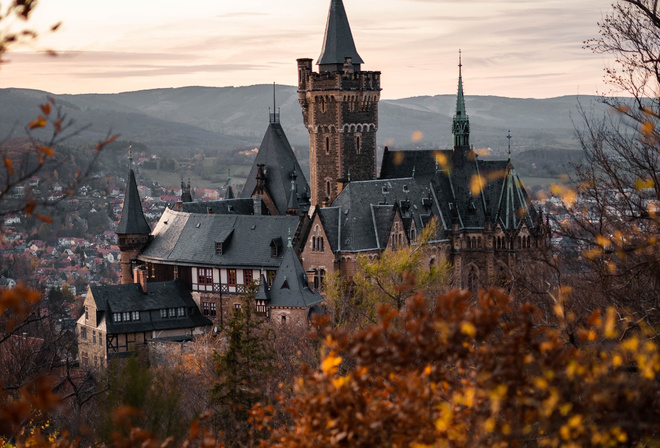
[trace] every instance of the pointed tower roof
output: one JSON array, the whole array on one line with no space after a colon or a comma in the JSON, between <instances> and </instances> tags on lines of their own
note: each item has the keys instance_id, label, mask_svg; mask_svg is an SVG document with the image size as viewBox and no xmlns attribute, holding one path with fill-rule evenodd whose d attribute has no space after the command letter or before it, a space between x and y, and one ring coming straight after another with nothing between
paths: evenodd
<instances>
[{"instance_id":1,"label":"pointed tower roof","mask_svg":"<svg viewBox=\"0 0 660 448\"><path fill-rule=\"evenodd\" d=\"M134 172L131 168L129 171L129 178L125 194L121 220L116 231L117 234L148 234L152 231L144 216L135 178Z\"/></svg>"},{"instance_id":2,"label":"pointed tower roof","mask_svg":"<svg viewBox=\"0 0 660 448\"><path fill-rule=\"evenodd\" d=\"M460 148L459 152L461 156L460 158L465 155L464 149L469 149L469 136L470 130L469 123L469 119L466 113L465 101L464 97L462 77L462 66L461 53L459 49L459 70L458 89L456 107L456 111L453 120L452 129L454 149Z\"/></svg>"},{"instance_id":3,"label":"pointed tower roof","mask_svg":"<svg viewBox=\"0 0 660 448\"><path fill-rule=\"evenodd\" d=\"M290 183L292 170L296 172L296 191L309 191L309 187L302 170L288 141L280 123L271 122L267 129L241 194L241 198L250 198L254 192L258 182L257 177L260 164L264 165L265 179L265 186L279 213L285 216L290 195L291 187Z\"/></svg>"},{"instance_id":4,"label":"pointed tower roof","mask_svg":"<svg viewBox=\"0 0 660 448\"><path fill-rule=\"evenodd\" d=\"M317 64L320 65L322 70L333 71L339 71L345 62L346 58L350 58L353 65L359 69L359 64L364 63L357 52L344 6L342 0L331 0L330 8L327 21L323 46Z\"/></svg>"},{"instance_id":5,"label":"pointed tower roof","mask_svg":"<svg viewBox=\"0 0 660 448\"><path fill-rule=\"evenodd\" d=\"M463 88L462 77L462 60L460 50L459 53L459 68L458 89L456 107L455 119L458 117L466 117L467 119L465 104Z\"/></svg>"},{"instance_id":6,"label":"pointed tower roof","mask_svg":"<svg viewBox=\"0 0 660 448\"><path fill-rule=\"evenodd\" d=\"M268 305L278 307L309 307L323 301L322 297L318 292L312 291L309 287L306 274L290 243L288 246L268 294L270 300Z\"/></svg>"}]
</instances>

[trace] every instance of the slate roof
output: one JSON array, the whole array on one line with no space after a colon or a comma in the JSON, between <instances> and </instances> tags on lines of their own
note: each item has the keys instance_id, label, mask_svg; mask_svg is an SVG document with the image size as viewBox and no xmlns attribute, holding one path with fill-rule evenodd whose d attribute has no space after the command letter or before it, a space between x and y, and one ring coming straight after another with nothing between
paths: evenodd
<instances>
[{"instance_id":1,"label":"slate roof","mask_svg":"<svg viewBox=\"0 0 660 448\"><path fill-rule=\"evenodd\" d=\"M364 63L357 52L344 6L342 0L332 0L330 6L326 27L322 50L317 63L322 69L330 68L331 65L336 65L339 71L343 65L346 57L350 57L354 65L356 65Z\"/></svg>"},{"instance_id":2,"label":"slate roof","mask_svg":"<svg viewBox=\"0 0 660 448\"><path fill-rule=\"evenodd\" d=\"M121 220L116 231L117 234L148 234L152 231L144 216L135 178L134 172L131 168L129 171L129 178L125 194Z\"/></svg>"},{"instance_id":3,"label":"slate roof","mask_svg":"<svg viewBox=\"0 0 660 448\"><path fill-rule=\"evenodd\" d=\"M330 246L333 251L354 251L381 250L387 247L390 230L396 213L402 216L407 234L413 221L419 232L431 216L439 217L437 239L445 239L446 219L433 199L431 184L410 177L398 179L389 179L353 182L347 185L330 207L317 209L327 235Z\"/></svg>"},{"instance_id":4,"label":"slate roof","mask_svg":"<svg viewBox=\"0 0 660 448\"><path fill-rule=\"evenodd\" d=\"M270 245L272 241L278 238L285 240L290 231L294 234L299 222L298 216L269 216L202 214L178 212L167 208L153 231L153 240L138 258L145 261L196 266L266 267L278 267L282 257L272 257ZM224 240L231 232L231 237L223 246L222 254L216 254L215 243Z\"/></svg>"},{"instance_id":5,"label":"slate roof","mask_svg":"<svg viewBox=\"0 0 660 448\"><path fill-rule=\"evenodd\" d=\"M191 202L182 204L182 212L193 213L206 214L210 212L213 214L238 215L254 215L254 206L253 199L249 197L245 198L237 198L212 201ZM262 201L261 209L263 214L269 214L268 210L264 202Z\"/></svg>"},{"instance_id":6,"label":"slate roof","mask_svg":"<svg viewBox=\"0 0 660 448\"><path fill-rule=\"evenodd\" d=\"M452 150L410 150L408 151L387 151L384 155L381 170L381 179L392 179L402 176L411 176L413 171L416 182L430 182L439 209L447 226L451 226L452 218L458 219L460 228L483 228L486 221L506 229L518 229L523 222L530 228L535 228L537 214L522 183L515 170L508 160L482 160L476 157L472 160L467 160L460 166L452 166ZM471 184L477 178L485 179L485 185L476 195L472 195ZM436 164L437 156L447 162L444 166Z\"/></svg>"},{"instance_id":7,"label":"slate roof","mask_svg":"<svg viewBox=\"0 0 660 448\"><path fill-rule=\"evenodd\" d=\"M267 294L269 301L267 302L268 306L277 307L309 307L323 301L322 297L318 292L310 290L307 280L306 274L293 248L289 244L273 282ZM257 298L264 297L258 294Z\"/></svg>"},{"instance_id":8,"label":"slate roof","mask_svg":"<svg viewBox=\"0 0 660 448\"><path fill-rule=\"evenodd\" d=\"M308 183L288 141L280 123L274 122L269 124L241 194L240 198L250 198L257 184L258 165L263 163L266 177L266 188L279 214L284 215L287 209L291 187L291 175L295 170L297 195L299 203L304 202L304 195L310 191Z\"/></svg>"},{"instance_id":9,"label":"slate roof","mask_svg":"<svg viewBox=\"0 0 660 448\"><path fill-rule=\"evenodd\" d=\"M105 321L107 332L111 334L191 328L206 326L212 326L212 322L200 312L185 284L179 280L172 281L147 283L147 294L143 293L140 284L127 284L107 286L91 286L90 289L98 310ZM137 310L140 314L140 320L124 322L113 322L112 313L119 312L132 312ZM185 308L185 315L181 317L165 318L160 317L160 310L170 308L181 308Z\"/></svg>"}]
</instances>

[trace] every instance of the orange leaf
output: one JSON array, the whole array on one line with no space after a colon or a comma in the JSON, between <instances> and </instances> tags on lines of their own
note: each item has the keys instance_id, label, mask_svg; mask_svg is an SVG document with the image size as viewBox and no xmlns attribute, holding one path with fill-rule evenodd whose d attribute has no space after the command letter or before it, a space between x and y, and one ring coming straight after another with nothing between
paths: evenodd
<instances>
[{"instance_id":1,"label":"orange leaf","mask_svg":"<svg viewBox=\"0 0 660 448\"><path fill-rule=\"evenodd\" d=\"M114 135L106 140L98 143L95 149L97 152L101 150L103 147L112 142L116 140L119 136L120 135Z\"/></svg>"},{"instance_id":2,"label":"orange leaf","mask_svg":"<svg viewBox=\"0 0 660 448\"><path fill-rule=\"evenodd\" d=\"M28 128L31 130L33 129L45 127L46 125L46 119L41 114L38 118L28 124Z\"/></svg>"},{"instance_id":3,"label":"orange leaf","mask_svg":"<svg viewBox=\"0 0 660 448\"><path fill-rule=\"evenodd\" d=\"M36 148L39 151L43 153L48 156L52 156L54 155L54 151L51 147L42 145L37 145Z\"/></svg>"},{"instance_id":4,"label":"orange leaf","mask_svg":"<svg viewBox=\"0 0 660 448\"><path fill-rule=\"evenodd\" d=\"M51 217L43 215L37 214L35 212L34 217L42 221L47 223L51 223L53 222Z\"/></svg>"},{"instance_id":5,"label":"orange leaf","mask_svg":"<svg viewBox=\"0 0 660 448\"><path fill-rule=\"evenodd\" d=\"M54 125L56 132L60 133L62 129L61 124L61 119L59 118L57 118Z\"/></svg>"},{"instance_id":6,"label":"orange leaf","mask_svg":"<svg viewBox=\"0 0 660 448\"><path fill-rule=\"evenodd\" d=\"M36 207L36 203L32 200L31 200L26 203L25 210L26 215L28 215L28 216L32 214Z\"/></svg>"},{"instance_id":7,"label":"orange leaf","mask_svg":"<svg viewBox=\"0 0 660 448\"><path fill-rule=\"evenodd\" d=\"M49 103L44 104L40 105L40 107L42 111L45 115L49 115L51 111L51 107Z\"/></svg>"},{"instance_id":8,"label":"orange leaf","mask_svg":"<svg viewBox=\"0 0 660 448\"><path fill-rule=\"evenodd\" d=\"M5 163L6 170L8 174L8 175L12 175L14 172L14 171L11 160L9 158L5 158L4 165Z\"/></svg>"}]
</instances>

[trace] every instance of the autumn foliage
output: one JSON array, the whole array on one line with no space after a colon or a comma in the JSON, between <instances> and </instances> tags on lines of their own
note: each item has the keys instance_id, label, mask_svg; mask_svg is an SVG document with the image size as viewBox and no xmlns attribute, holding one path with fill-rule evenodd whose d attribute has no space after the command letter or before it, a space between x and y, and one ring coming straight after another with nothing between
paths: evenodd
<instances>
[{"instance_id":1,"label":"autumn foliage","mask_svg":"<svg viewBox=\"0 0 660 448\"><path fill-rule=\"evenodd\" d=\"M633 336L621 341L616 317L612 311L602 318L597 311L578 333L578 340L573 344L559 328L538 327L534 305L517 305L498 289L480 293L478 301L472 301L468 292L454 291L439 297L435 308L429 309L421 295L416 296L402 312L382 307L379 324L360 332L336 331L325 334L324 347L327 352L319 369L308 368L296 385L296 396L288 407L295 424L276 429L271 440L261 446L301 447L318 446L390 446L394 447L421 446L614 446L658 442L660 393L657 375L660 368L660 353L644 328L636 328Z\"/></svg>"}]
</instances>

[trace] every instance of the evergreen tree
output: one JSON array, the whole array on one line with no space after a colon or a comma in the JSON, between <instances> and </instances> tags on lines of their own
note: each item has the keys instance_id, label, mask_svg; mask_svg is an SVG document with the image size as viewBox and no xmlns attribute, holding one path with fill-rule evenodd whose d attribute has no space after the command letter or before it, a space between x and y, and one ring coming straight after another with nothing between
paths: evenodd
<instances>
[{"instance_id":1,"label":"evergreen tree","mask_svg":"<svg viewBox=\"0 0 660 448\"><path fill-rule=\"evenodd\" d=\"M212 398L217 407L215 417L216 428L224 433L227 446L252 446L257 435L249 422L250 411L255 404L260 403L265 404L273 395L270 376L274 366L274 352L269 342L271 331L266 325L266 321L255 315L254 302L255 292L254 290L242 297L241 307L236 310L226 326L227 350L222 354L215 353L216 371L219 379L211 390Z\"/></svg>"}]
</instances>

